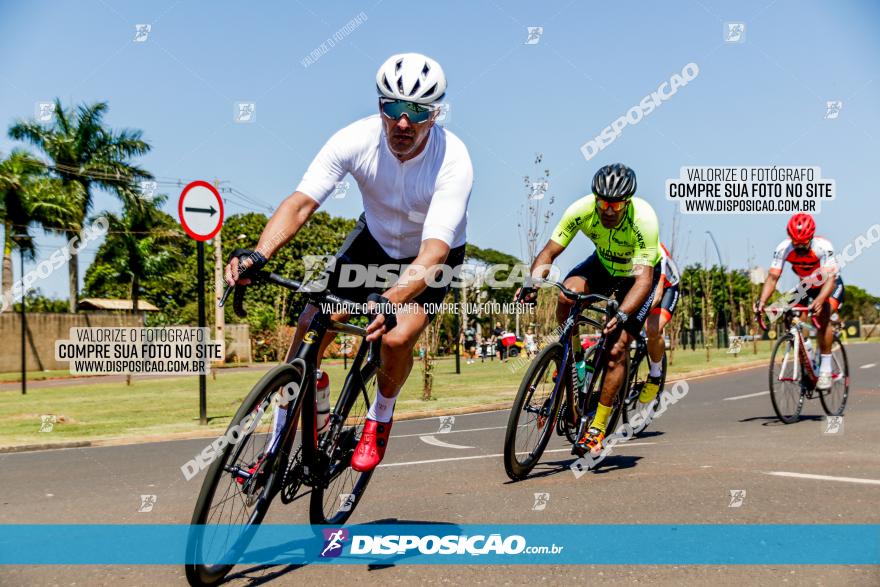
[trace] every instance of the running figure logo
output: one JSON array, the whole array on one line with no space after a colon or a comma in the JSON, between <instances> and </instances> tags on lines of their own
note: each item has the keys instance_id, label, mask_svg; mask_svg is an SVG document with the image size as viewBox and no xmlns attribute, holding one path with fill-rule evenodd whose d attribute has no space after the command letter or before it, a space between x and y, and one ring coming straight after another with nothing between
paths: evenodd
<instances>
[{"instance_id":1,"label":"running figure logo","mask_svg":"<svg viewBox=\"0 0 880 587\"><path fill-rule=\"evenodd\" d=\"M730 498L729 507L734 508L738 508L742 506L744 502L746 495L746 490L730 490L729 492Z\"/></svg>"},{"instance_id":2,"label":"running figure logo","mask_svg":"<svg viewBox=\"0 0 880 587\"><path fill-rule=\"evenodd\" d=\"M528 34L527 39L524 44L531 45L538 44L540 40L544 30L542 26L536 27L527 27Z\"/></svg>"},{"instance_id":3,"label":"running figure logo","mask_svg":"<svg viewBox=\"0 0 880 587\"><path fill-rule=\"evenodd\" d=\"M839 117L840 112L842 108L842 101L836 100L831 101L826 101L826 111L824 117L826 119L835 119Z\"/></svg>"},{"instance_id":4,"label":"running figure logo","mask_svg":"<svg viewBox=\"0 0 880 587\"><path fill-rule=\"evenodd\" d=\"M440 418L440 425L438 433L448 433L452 431L454 425L455 417L453 416L444 416Z\"/></svg>"},{"instance_id":5,"label":"running figure logo","mask_svg":"<svg viewBox=\"0 0 880 587\"><path fill-rule=\"evenodd\" d=\"M745 40L745 23L739 22L726 22L725 27L724 41L727 43L743 43Z\"/></svg>"},{"instance_id":6,"label":"running figure logo","mask_svg":"<svg viewBox=\"0 0 880 587\"><path fill-rule=\"evenodd\" d=\"M349 537L348 529L323 529L324 539L324 547L320 555L321 558L339 557L343 549L343 544Z\"/></svg>"},{"instance_id":7,"label":"running figure logo","mask_svg":"<svg viewBox=\"0 0 880 587\"><path fill-rule=\"evenodd\" d=\"M826 418L824 434L838 434L843 432L843 416L826 416Z\"/></svg>"},{"instance_id":8,"label":"running figure logo","mask_svg":"<svg viewBox=\"0 0 880 587\"><path fill-rule=\"evenodd\" d=\"M550 497L549 493L541 492L535 492L534 495L534 503L532 509L534 511L541 511L545 509L549 501Z\"/></svg>"},{"instance_id":9,"label":"running figure logo","mask_svg":"<svg viewBox=\"0 0 880 587\"><path fill-rule=\"evenodd\" d=\"M40 432L52 432L57 421L57 416L49 414L40 416L41 420Z\"/></svg>"},{"instance_id":10,"label":"running figure logo","mask_svg":"<svg viewBox=\"0 0 880 587\"><path fill-rule=\"evenodd\" d=\"M136 24L135 27L136 30L135 35L133 42L139 43L146 42L151 31L151 24Z\"/></svg>"},{"instance_id":11,"label":"running figure logo","mask_svg":"<svg viewBox=\"0 0 880 587\"><path fill-rule=\"evenodd\" d=\"M138 511L140 513L148 513L152 511L157 501L157 495L140 495L141 501Z\"/></svg>"}]
</instances>

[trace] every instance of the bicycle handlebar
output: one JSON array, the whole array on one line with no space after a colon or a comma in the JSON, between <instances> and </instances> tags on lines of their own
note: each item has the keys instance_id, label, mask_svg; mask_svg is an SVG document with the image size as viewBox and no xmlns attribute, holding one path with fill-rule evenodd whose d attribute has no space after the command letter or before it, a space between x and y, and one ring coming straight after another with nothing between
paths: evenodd
<instances>
[{"instance_id":1,"label":"bicycle handlebar","mask_svg":"<svg viewBox=\"0 0 880 587\"><path fill-rule=\"evenodd\" d=\"M355 311L359 306L353 301L341 298L329 292L321 291L311 291L300 282L295 280L289 279L274 273L262 271L250 276L252 284L270 282L295 292L304 294L313 302L332 304L344 309L351 309L353 314L360 313ZM236 284L235 286L227 286L221 299L218 304L220 308L224 306L230 294L233 293L233 309L237 316L246 318L247 314L243 306L243 300L245 291L248 286Z\"/></svg>"},{"instance_id":2,"label":"bicycle handlebar","mask_svg":"<svg viewBox=\"0 0 880 587\"><path fill-rule=\"evenodd\" d=\"M784 308L783 313L785 314L808 313L815 328L819 328L820 324L815 313L814 313L810 307L799 305L795 305ZM760 312L756 312L756 315L759 326L764 332L768 332L771 326L765 321L766 308Z\"/></svg>"}]
</instances>

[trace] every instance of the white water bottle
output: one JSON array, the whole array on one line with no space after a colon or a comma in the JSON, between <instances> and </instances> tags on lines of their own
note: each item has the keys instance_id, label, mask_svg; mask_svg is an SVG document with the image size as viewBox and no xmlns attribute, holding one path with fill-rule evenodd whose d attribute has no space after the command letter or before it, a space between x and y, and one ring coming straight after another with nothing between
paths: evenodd
<instances>
[{"instance_id":1,"label":"white water bottle","mask_svg":"<svg viewBox=\"0 0 880 587\"><path fill-rule=\"evenodd\" d=\"M812 345L810 337L804 337L804 344L806 352L812 363L812 367L815 369L817 364L816 357L814 354Z\"/></svg>"}]
</instances>

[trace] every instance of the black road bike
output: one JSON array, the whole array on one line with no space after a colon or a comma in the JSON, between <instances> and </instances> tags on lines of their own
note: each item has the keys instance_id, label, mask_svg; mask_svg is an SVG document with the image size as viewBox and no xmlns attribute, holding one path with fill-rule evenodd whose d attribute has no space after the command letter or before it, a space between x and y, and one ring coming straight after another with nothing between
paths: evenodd
<instances>
[{"instance_id":1,"label":"black road bike","mask_svg":"<svg viewBox=\"0 0 880 587\"><path fill-rule=\"evenodd\" d=\"M251 277L253 283L272 283L303 294L317 310L293 359L270 370L254 387L233 417L225 437L235 439L218 452L207 472L191 520L192 527L187 546L186 576L191 585L214 585L221 582L234 565L229 563L243 554L276 495L284 505L309 495L309 517L312 524L342 525L350 517L363 495L372 475L351 470L350 462L361 435L366 414L375 394L376 375L380 365L380 340L360 345L329 418L329 427L319 435L316 405L316 369L321 341L328 331L366 337L366 329L333 320L321 310L321 303L355 309L354 303L325 292L317 293L305 291L300 283L269 272L260 272ZM287 417L279 435L273 436L271 429L275 410L284 410ZM244 288L236 285L233 301L236 314L244 316L243 300ZM223 564L194 564L210 560L223 561ZM386 316L389 329L393 327L393 316ZM232 288L228 288L220 304L225 302Z\"/></svg>"},{"instance_id":2,"label":"black road bike","mask_svg":"<svg viewBox=\"0 0 880 587\"><path fill-rule=\"evenodd\" d=\"M507 475L513 480L526 478L540 459L554 430L574 445L589 424L596 410L605 378L606 339L604 335L585 354L586 378L579 389L573 348L581 323L602 330L617 313L620 304L614 299L597 294L584 294L567 289L560 283L547 281L574 302L566 322L561 326L559 340L548 345L539 352L526 371L510 412L504 442L504 464ZM614 430L621 413L628 382L626 377L617 393L608 425L609 430ZM605 315L604 323L585 314L586 311Z\"/></svg>"}]
</instances>

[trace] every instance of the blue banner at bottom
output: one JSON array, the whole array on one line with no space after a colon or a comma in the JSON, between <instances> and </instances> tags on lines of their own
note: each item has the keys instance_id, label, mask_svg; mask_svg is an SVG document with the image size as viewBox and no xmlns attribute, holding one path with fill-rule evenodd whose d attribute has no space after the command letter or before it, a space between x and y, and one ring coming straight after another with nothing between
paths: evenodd
<instances>
[{"instance_id":1,"label":"blue banner at bottom","mask_svg":"<svg viewBox=\"0 0 880 587\"><path fill-rule=\"evenodd\" d=\"M526 564L531 565L554 564L696 564L709 565L750 564L880 564L880 525L531 525L369 524L338 527L299 525L263 525L249 531L241 526L135 525L0 525L0 564L359 564Z\"/></svg>"}]
</instances>

